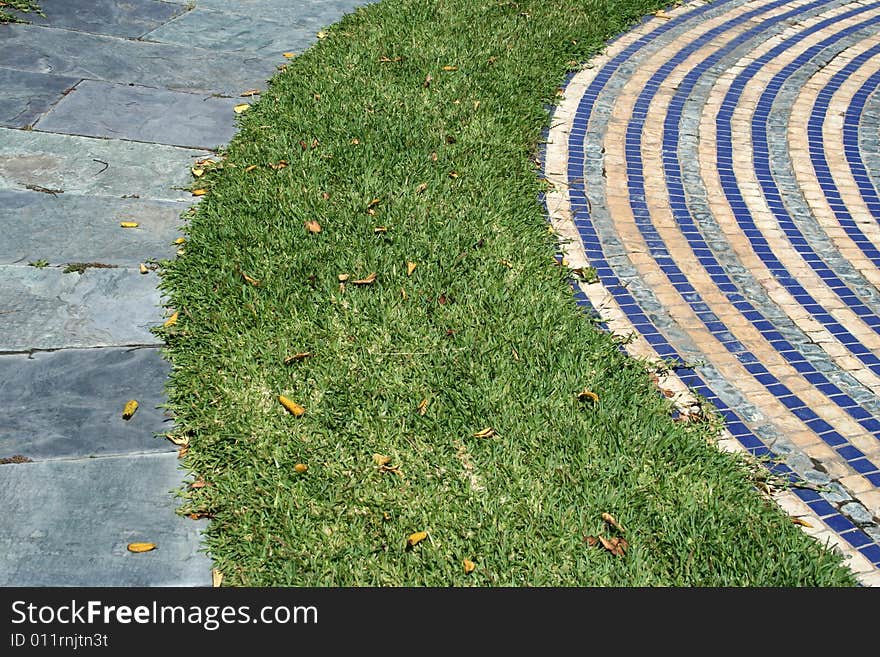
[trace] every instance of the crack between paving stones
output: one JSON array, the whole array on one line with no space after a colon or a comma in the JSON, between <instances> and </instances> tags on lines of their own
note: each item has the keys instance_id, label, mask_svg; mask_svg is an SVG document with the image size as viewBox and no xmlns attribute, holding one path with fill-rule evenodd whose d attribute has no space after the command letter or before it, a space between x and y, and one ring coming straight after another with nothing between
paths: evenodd
<instances>
[{"instance_id":1,"label":"crack between paving stones","mask_svg":"<svg viewBox=\"0 0 880 657\"><path fill-rule=\"evenodd\" d=\"M0 356L9 355L21 355L26 354L30 357L38 353L50 353L62 351L87 350L108 349L116 349L130 351L135 351L141 349L160 349L166 346L164 342L158 342L156 343L141 343L118 345L76 346L68 346L53 348L34 348L19 350L4 350L0 347Z\"/></svg>"}]
</instances>

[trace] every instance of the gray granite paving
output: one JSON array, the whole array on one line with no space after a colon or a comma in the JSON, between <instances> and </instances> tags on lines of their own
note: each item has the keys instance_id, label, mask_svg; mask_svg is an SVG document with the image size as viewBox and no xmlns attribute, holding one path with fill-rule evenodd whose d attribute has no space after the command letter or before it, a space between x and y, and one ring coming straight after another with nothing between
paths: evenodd
<instances>
[{"instance_id":1,"label":"gray granite paving","mask_svg":"<svg viewBox=\"0 0 880 657\"><path fill-rule=\"evenodd\" d=\"M172 431L172 421L160 406L164 403L164 386L170 367L157 348L118 349L104 348L0 355L0 459L21 455L33 460L175 451L174 444L155 434ZM132 398L140 405L129 421L122 418L123 407Z\"/></svg>"},{"instance_id":2,"label":"gray granite paving","mask_svg":"<svg viewBox=\"0 0 880 657\"><path fill-rule=\"evenodd\" d=\"M160 296L153 278L128 269L90 269L83 273L63 273L60 268L41 269L24 266L1 266L0 272L0 351L10 352L37 349L158 344L159 340L148 330L162 322Z\"/></svg>"},{"instance_id":3,"label":"gray granite paving","mask_svg":"<svg viewBox=\"0 0 880 657\"><path fill-rule=\"evenodd\" d=\"M190 166L196 159L210 155L209 151L184 149L169 146L117 140L97 139L0 128L0 189L27 190L29 185L51 190L60 190L68 194L88 194L120 197L131 196L161 200L191 200L191 194L183 189L191 184Z\"/></svg>"},{"instance_id":4,"label":"gray granite paving","mask_svg":"<svg viewBox=\"0 0 880 657\"><path fill-rule=\"evenodd\" d=\"M180 489L184 474L175 453L89 459L59 460L0 466L0 586L211 586L211 564L209 558L199 551L202 531L208 521L183 518L174 513L178 503L172 492ZM127 551L130 542L151 542L157 544L157 550L138 554Z\"/></svg>"},{"instance_id":5,"label":"gray granite paving","mask_svg":"<svg viewBox=\"0 0 880 657\"><path fill-rule=\"evenodd\" d=\"M177 247L172 242L181 235L179 228L184 223L181 214L190 203L156 201L70 194L49 194L31 191L0 190L0 264L23 264L44 260L54 265L82 262L96 262L134 267L149 260L155 261L174 257ZM122 229L119 221L133 221L139 224L138 229ZM144 276L155 277L153 272Z\"/></svg>"},{"instance_id":6,"label":"gray granite paving","mask_svg":"<svg viewBox=\"0 0 880 657\"><path fill-rule=\"evenodd\" d=\"M310 25L316 28L324 27L340 20L344 14L354 11L358 7L370 4L361 0L197 0L197 9L212 9L267 18L282 22L294 22L300 25Z\"/></svg>"},{"instance_id":7,"label":"gray granite paving","mask_svg":"<svg viewBox=\"0 0 880 657\"><path fill-rule=\"evenodd\" d=\"M172 4L158 0L38 0L44 16L35 13L17 14L32 24L107 35L133 38L141 35L186 10L184 6Z\"/></svg>"},{"instance_id":8,"label":"gray granite paving","mask_svg":"<svg viewBox=\"0 0 880 657\"><path fill-rule=\"evenodd\" d=\"M257 87L276 71L276 65L284 59L270 60L247 52L239 53L219 52L175 45L125 39L30 25L0 25L0 41L3 45L3 65L8 68L71 77L77 77L192 92L237 94L246 89Z\"/></svg>"},{"instance_id":9,"label":"gray granite paving","mask_svg":"<svg viewBox=\"0 0 880 657\"><path fill-rule=\"evenodd\" d=\"M0 68L0 126L21 128L32 125L36 120L62 98L66 92L79 82L79 78L65 77Z\"/></svg>"},{"instance_id":10,"label":"gray granite paving","mask_svg":"<svg viewBox=\"0 0 880 657\"><path fill-rule=\"evenodd\" d=\"M227 98L95 81L85 80L34 125L37 130L64 134L123 139L188 147L215 149L227 143L233 136L237 128L233 107L243 101L241 97Z\"/></svg>"}]
</instances>

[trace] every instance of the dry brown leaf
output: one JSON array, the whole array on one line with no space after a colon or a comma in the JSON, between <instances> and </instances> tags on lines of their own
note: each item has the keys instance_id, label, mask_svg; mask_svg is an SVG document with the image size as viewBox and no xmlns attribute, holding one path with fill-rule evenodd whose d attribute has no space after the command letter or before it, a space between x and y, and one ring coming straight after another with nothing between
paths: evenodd
<instances>
[{"instance_id":1,"label":"dry brown leaf","mask_svg":"<svg viewBox=\"0 0 880 657\"><path fill-rule=\"evenodd\" d=\"M305 408L297 403L282 395L278 395L278 400L284 408L296 417L302 416L305 412Z\"/></svg>"},{"instance_id":2,"label":"dry brown leaf","mask_svg":"<svg viewBox=\"0 0 880 657\"><path fill-rule=\"evenodd\" d=\"M514 360L519 361L520 359L519 355L516 349L512 347L512 355L514 359Z\"/></svg>"},{"instance_id":3,"label":"dry brown leaf","mask_svg":"<svg viewBox=\"0 0 880 657\"><path fill-rule=\"evenodd\" d=\"M420 194L427 190L428 186L428 185L425 181L417 186L416 191L417 194Z\"/></svg>"},{"instance_id":4,"label":"dry brown leaf","mask_svg":"<svg viewBox=\"0 0 880 657\"><path fill-rule=\"evenodd\" d=\"M286 365L303 360L312 356L311 352L300 352L285 358L283 362Z\"/></svg>"},{"instance_id":5,"label":"dry brown leaf","mask_svg":"<svg viewBox=\"0 0 880 657\"><path fill-rule=\"evenodd\" d=\"M417 263L413 262L407 262L407 276L411 276L415 270L417 266Z\"/></svg>"},{"instance_id":6,"label":"dry brown leaf","mask_svg":"<svg viewBox=\"0 0 880 657\"><path fill-rule=\"evenodd\" d=\"M249 172L254 170L254 169L258 168L258 165L253 164L251 165L250 165L245 168L245 172Z\"/></svg>"},{"instance_id":7,"label":"dry brown leaf","mask_svg":"<svg viewBox=\"0 0 880 657\"><path fill-rule=\"evenodd\" d=\"M122 417L125 421L131 419L137 410L139 405L136 400L133 399L126 402L123 410Z\"/></svg>"},{"instance_id":8,"label":"dry brown leaf","mask_svg":"<svg viewBox=\"0 0 880 657\"><path fill-rule=\"evenodd\" d=\"M207 194L207 189L201 188L197 188L199 189L192 190L191 194L194 196L203 196Z\"/></svg>"},{"instance_id":9,"label":"dry brown leaf","mask_svg":"<svg viewBox=\"0 0 880 657\"><path fill-rule=\"evenodd\" d=\"M426 414L429 401L426 397L420 403L417 408L419 415L423 416Z\"/></svg>"},{"instance_id":10,"label":"dry brown leaf","mask_svg":"<svg viewBox=\"0 0 880 657\"><path fill-rule=\"evenodd\" d=\"M248 89L240 94L241 97L251 97L259 95L262 93L259 89Z\"/></svg>"},{"instance_id":11,"label":"dry brown leaf","mask_svg":"<svg viewBox=\"0 0 880 657\"><path fill-rule=\"evenodd\" d=\"M212 569L212 586L216 588L222 586L223 576L222 572L215 568L216 569Z\"/></svg>"},{"instance_id":12,"label":"dry brown leaf","mask_svg":"<svg viewBox=\"0 0 880 657\"><path fill-rule=\"evenodd\" d=\"M592 391L585 387L577 396L579 401L587 401L598 402L599 398L598 394Z\"/></svg>"},{"instance_id":13,"label":"dry brown leaf","mask_svg":"<svg viewBox=\"0 0 880 657\"><path fill-rule=\"evenodd\" d=\"M139 272L142 274L147 274L149 271L145 264L141 263L139 266Z\"/></svg>"},{"instance_id":14,"label":"dry brown leaf","mask_svg":"<svg viewBox=\"0 0 880 657\"><path fill-rule=\"evenodd\" d=\"M177 322L179 317L179 313L180 312L176 311L163 323L163 327L168 328L174 326Z\"/></svg>"},{"instance_id":15,"label":"dry brown leaf","mask_svg":"<svg viewBox=\"0 0 880 657\"><path fill-rule=\"evenodd\" d=\"M475 432L474 437L483 438L487 438L491 437L495 435L495 431L492 427L488 427L476 433Z\"/></svg>"},{"instance_id":16,"label":"dry brown leaf","mask_svg":"<svg viewBox=\"0 0 880 657\"><path fill-rule=\"evenodd\" d=\"M308 232L314 234L319 233L323 230L318 221L314 220L306 221L304 225Z\"/></svg>"},{"instance_id":17,"label":"dry brown leaf","mask_svg":"<svg viewBox=\"0 0 880 657\"><path fill-rule=\"evenodd\" d=\"M233 110L236 114L240 114L246 111L250 108L250 104L246 103L242 103L234 106Z\"/></svg>"},{"instance_id":18,"label":"dry brown leaf","mask_svg":"<svg viewBox=\"0 0 880 657\"><path fill-rule=\"evenodd\" d=\"M378 226L374 227L374 233L378 234L382 234L387 233L388 229L386 226Z\"/></svg>"},{"instance_id":19,"label":"dry brown leaf","mask_svg":"<svg viewBox=\"0 0 880 657\"><path fill-rule=\"evenodd\" d=\"M377 278L376 272L372 272L365 278L352 281L352 284L359 285L368 285L373 283Z\"/></svg>"},{"instance_id":20,"label":"dry brown leaf","mask_svg":"<svg viewBox=\"0 0 880 657\"><path fill-rule=\"evenodd\" d=\"M422 86L425 88L429 87L433 79L433 78L429 73L425 78Z\"/></svg>"},{"instance_id":21,"label":"dry brown leaf","mask_svg":"<svg viewBox=\"0 0 880 657\"><path fill-rule=\"evenodd\" d=\"M392 62L394 63L402 61L402 58L399 56L395 56L397 57L390 58L386 56L382 56L377 60L382 63L387 63Z\"/></svg>"},{"instance_id":22,"label":"dry brown leaf","mask_svg":"<svg viewBox=\"0 0 880 657\"><path fill-rule=\"evenodd\" d=\"M185 445L179 448L177 458L180 459L184 458L187 455L189 447L188 445Z\"/></svg>"},{"instance_id":23,"label":"dry brown leaf","mask_svg":"<svg viewBox=\"0 0 880 657\"><path fill-rule=\"evenodd\" d=\"M455 179L459 177L459 175L457 171L453 170L448 173L449 177Z\"/></svg>"},{"instance_id":24,"label":"dry brown leaf","mask_svg":"<svg viewBox=\"0 0 880 657\"><path fill-rule=\"evenodd\" d=\"M341 273L343 274L338 274L338 282L343 283L349 280L350 276L350 275L346 273Z\"/></svg>"},{"instance_id":25,"label":"dry brown leaf","mask_svg":"<svg viewBox=\"0 0 880 657\"><path fill-rule=\"evenodd\" d=\"M422 531L411 534L407 539L407 547L411 548L427 538L427 532Z\"/></svg>"},{"instance_id":26,"label":"dry brown leaf","mask_svg":"<svg viewBox=\"0 0 880 657\"><path fill-rule=\"evenodd\" d=\"M462 561L464 572L467 574L469 574L475 570L476 564L472 561L466 558Z\"/></svg>"},{"instance_id":27,"label":"dry brown leaf","mask_svg":"<svg viewBox=\"0 0 880 657\"><path fill-rule=\"evenodd\" d=\"M124 221L120 222L120 227L125 228L137 228L139 224L136 222L127 221Z\"/></svg>"},{"instance_id":28,"label":"dry brown leaf","mask_svg":"<svg viewBox=\"0 0 880 657\"><path fill-rule=\"evenodd\" d=\"M213 512L207 511L197 511L188 514L188 517L193 520L198 520L204 518L213 518L214 516Z\"/></svg>"},{"instance_id":29,"label":"dry brown leaf","mask_svg":"<svg viewBox=\"0 0 880 657\"><path fill-rule=\"evenodd\" d=\"M457 71L459 67L451 65L450 65L446 65L441 68L445 71Z\"/></svg>"},{"instance_id":30,"label":"dry brown leaf","mask_svg":"<svg viewBox=\"0 0 880 657\"><path fill-rule=\"evenodd\" d=\"M304 473L308 470L308 466L302 463L298 463L294 466L294 470L298 473Z\"/></svg>"},{"instance_id":31,"label":"dry brown leaf","mask_svg":"<svg viewBox=\"0 0 880 657\"><path fill-rule=\"evenodd\" d=\"M155 543L143 542L134 542L128 544L127 548L130 552L137 553L141 553L151 551L157 548L157 546Z\"/></svg>"},{"instance_id":32,"label":"dry brown leaf","mask_svg":"<svg viewBox=\"0 0 880 657\"><path fill-rule=\"evenodd\" d=\"M434 162L438 161L438 156L436 152L432 152L430 156L430 159Z\"/></svg>"},{"instance_id":33,"label":"dry brown leaf","mask_svg":"<svg viewBox=\"0 0 880 657\"><path fill-rule=\"evenodd\" d=\"M382 466L386 465L391 462L391 457L386 455L378 454L373 454L373 459L377 466Z\"/></svg>"},{"instance_id":34,"label":"dry brown leaf","mask_svg":"<svg viewBox=\"0 0 880 657\"><path fill-rule=\"evenodd\" d=\"M813 528L813 525L804 519L802 518L795 517L791 519L794 524L809 528Z\"/></svg>"},{"instance_id":35,"label":"dry brown leaf","mask_svg":"<svg viewBox=\"0 0 880 657\"><path fill-rule=\"evenodd\" d=\"M654 15L657 17L668 20L672 18L672 16L662 10L657 10Z\"/></svg>"},{"instance_id":36,"label":"dry brown leaf","mask_svg":"<svg viewBox=\"0 0 880 657\"><path fill-rule=\"evenodd\" d=\"M350 144L353 145L358 145L360 144L360 140L357 138L353 138L350 140Z\"/></svg>"},{"instance_id":37,"label":"dry brown leaf","mask_svg":"<svg viewBox=\"0 0 880 657\"><path fill-rule=\"evenodd\" d=\"M165 437L174 444L179 447L183 447L188 446L190 440L186 437L182 437L176 436L172 434L165 434Z\"/></svg>"},{"instance_id":38,"label":"dry brown leaf","mask_svg":"<svg viewBox=\"0 0 880 657\"><path fill-rule=\"evenodd\" d=\"M599 539L595 536L589 535L591 536L585 536L584 539L585 542L592 547L596 546L599 542Z\"/></svg>"},{"instance_id":39,"label":"dry brown leaf","mask_svg":"<svg viewBox=\"0 0 880 657\"><path fill-rule=\"evenodd\" d=\"M285 160L280 160L276 163L269 163L268 166L274 170L277 170L282 169L288 166L288 162Z\"/></svg>"},{"instance_id":40,"label":"dry brown leaf","mask_svg":"<svg viewBox=\"0 0 880 657\"><path fill-rule=\"evenodd\" d=\"M629 546L627 541L623 538L615 537L607 539L600 535L599 540L605 548L607 550L616 556L623 556Z\"/></svg>"},{"instance_id":41,"label":"dry brown leaf","mask_svg":"<svg viewBox=\"0 0 880 657\"><path fill-rule=\"evenodd\" d=\"M203 176L205 172L204 168L192 167L191 170L192 175L197 178Z\"/></svg>"},{"instance_id":42,"label":"dry brown leaf","mask_svg":"<svg viewBox=\"0 0 880 657\"><path fill-rule=\"evenodd\" d=\"M190 489L198 489L203 488L209 485L204 479L201 478L194 481L190 484Z\"/></svg>"},{"instance_id":43,"label":"dry brown leaf","mask_svg":"<svg viewBox=\"0 0 880 657\"><path fill-rule=\"evenodd\" d=\"M607 523L611 525L621 533L625 533L624 529L612 515L606 512L601 513L601 518Z\"/></svg>"},{"instance_id":44,"label":"dry brown leaf","mask_svg":"<svg viewBox=\"0 0 880 657\"><path fill-rule=\"evenodd\" d=\"M328 35L329 34L325 31L321 30L316 33L316 37L319 39L325 39Z\"/></svg>"},{"instance_id":45,"label":"dry brown leaf","mask_svg":"<svg viewBox=\"0 0 880 657\"><path fill-rule=\"evenodd\" d=\"M244 280L251 285L257 287L261 286L261 281L250 276L242 271L241 274Z\"/></svg>"},{"instance_id":46,"label":"dry brown leaf","mask_svg":"<svg viewBox=\"0 0 880 657\"><path fill-rule=\"evenodd\" d=\"M325 201L330 199L330 194L326 192L322 192L322 199L325 200Z\"/></svg>"}]
</instances>

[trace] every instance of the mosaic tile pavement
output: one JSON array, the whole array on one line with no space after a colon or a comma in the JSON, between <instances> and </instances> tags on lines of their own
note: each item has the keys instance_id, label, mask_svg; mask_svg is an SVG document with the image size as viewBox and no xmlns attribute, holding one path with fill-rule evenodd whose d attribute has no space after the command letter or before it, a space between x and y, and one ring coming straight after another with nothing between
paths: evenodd
<instances>
[{"instance_id":1,"label":"mosaic tile pavement","mask_svg":"<svg viewBox=\"0 0 880 657\"><path fill-rule=\"evenodd\" d=\"M609 330L632 338L625 348L636 357L679 364L659 381L685 412L697 393L713 404L727 420L721 448L750 452L790 485L773 490L773 497L809 534L841 551L863 585L880 585L880 205L880 2L717 0L711 3L693 2L657 13L617 39L569 80L553 118L545 154L545 175L552 188L546 197L548 213L570 268L593 267L596 280L577 283L582 302L598 313Z\"/></svg>"}]
</instances>

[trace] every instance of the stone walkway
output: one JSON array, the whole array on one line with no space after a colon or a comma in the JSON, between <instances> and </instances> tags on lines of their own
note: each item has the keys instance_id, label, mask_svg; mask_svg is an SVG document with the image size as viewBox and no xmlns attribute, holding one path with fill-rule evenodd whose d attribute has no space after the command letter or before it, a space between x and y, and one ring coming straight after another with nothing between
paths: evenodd
<instances>
[{"instance_id":1,"label":"stone walkway","mask_svg":"<svg viewBox=\"0 0 880 657\"><path fill-rule=\"evenodd\" d=\"M172 443L156 436L171 430L172 420L161 411L168 366L150 329L165 320L154 262L174 257L183 213L194 200L188 192L191 165L229 141L236 131L234 105L251 100L239 96L244 90L264 88L287 52L301 52L313 42L316 32L365 2L359 0L39 0L46 18L28 14L31 24L0 25L0 445L0 479L0 586L211 586L211 563L200 544L205 521L176 516L177 496L185 476ZM137 541L157 543L155 551L133 554L126 546ZM137 399L140 407L129 421L121 417L128 399ZM120 222L137 222L137 228L122 228Z\"/></svg>"},{"instance_id":2,"label":"stone walkway","mask_svg":"<svg viewBox=\"0 0 880 657\"><path fill-rule=\"evenodd\" d=\"M880 2L716 0L710 3L696 2L660 13L610 44L606 51L571 79L553 122L546 153L546 175L554 187L546 203L571 267L594 267L598 281L579 284L585 302L598 311L611 331L636 337L626 348L640 358L671 360L685 365L659 382L686 413L695 391L718 407L728 422L724 448L745 450L766 460L772 471L796 485L776 491L775 498L808 533L841 549L864 585L880 585L880 192Z\"/></svg>"}]
</instances>

